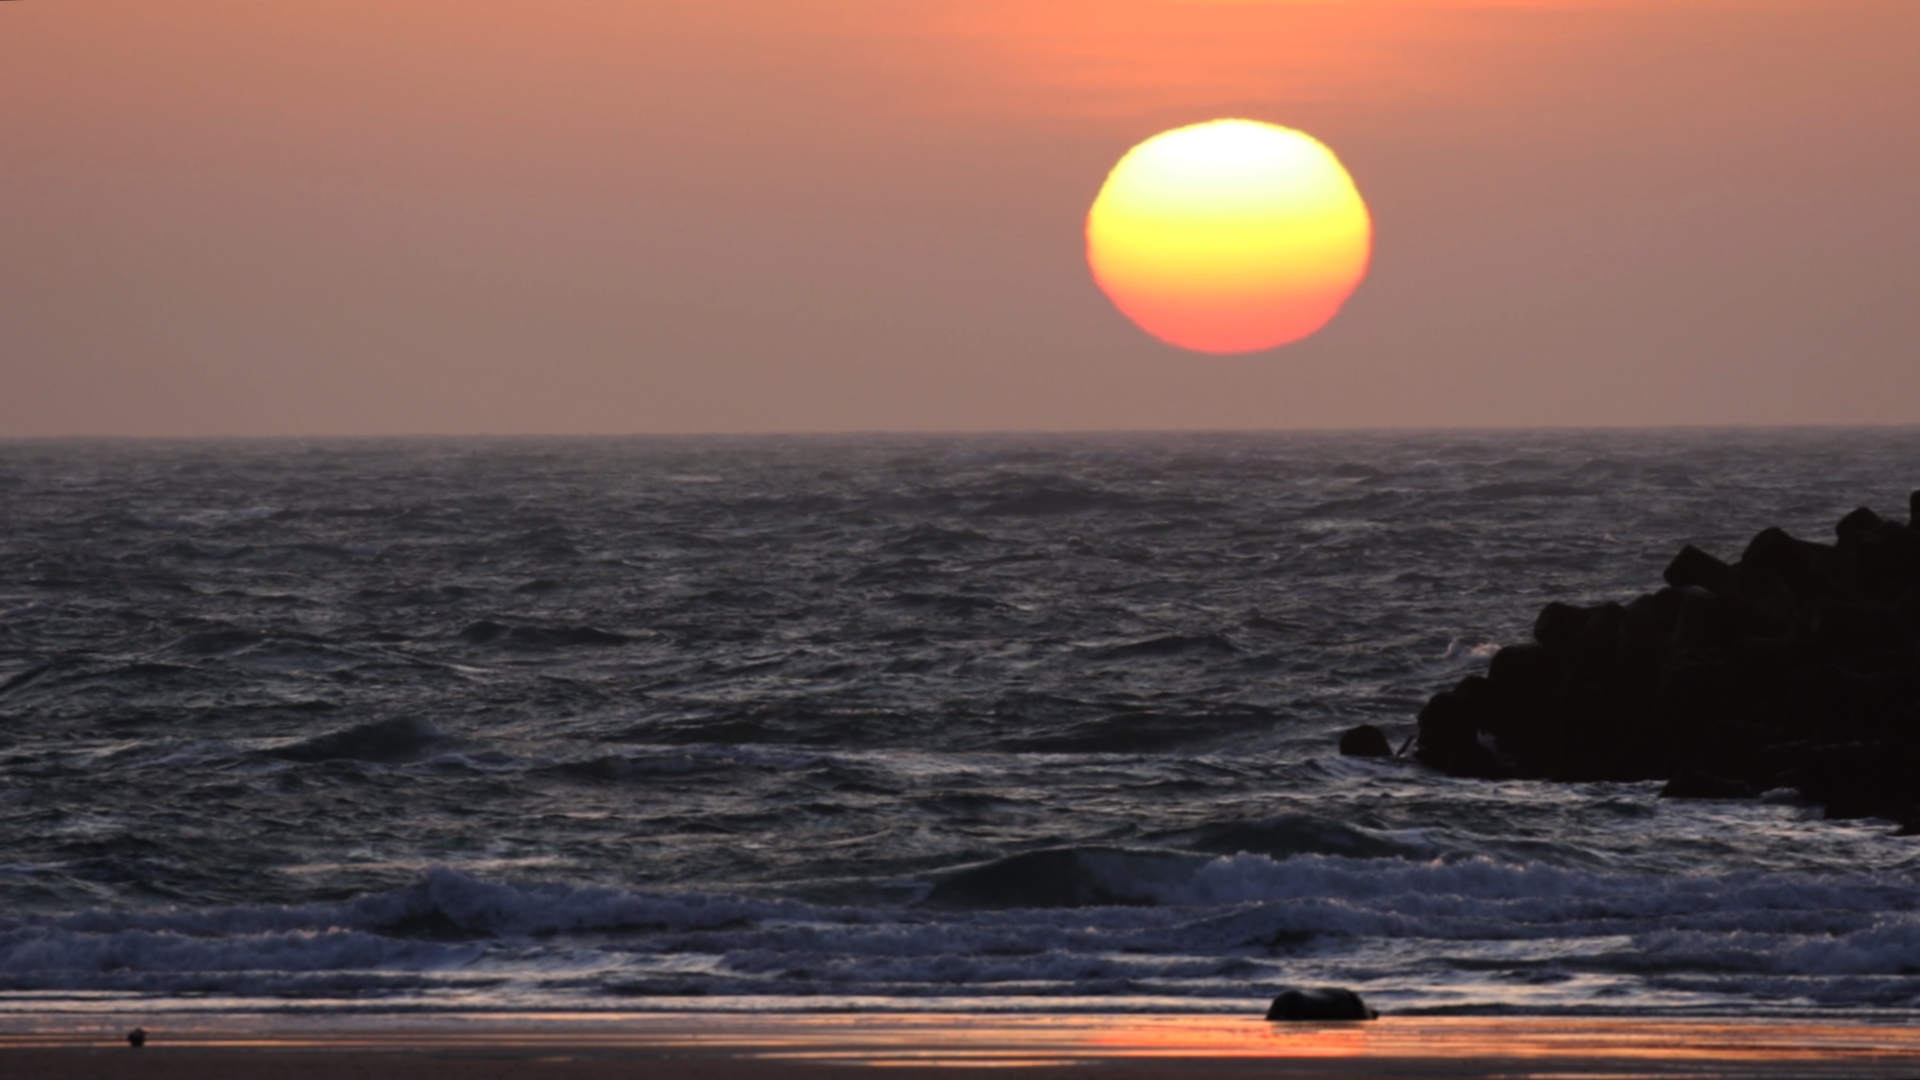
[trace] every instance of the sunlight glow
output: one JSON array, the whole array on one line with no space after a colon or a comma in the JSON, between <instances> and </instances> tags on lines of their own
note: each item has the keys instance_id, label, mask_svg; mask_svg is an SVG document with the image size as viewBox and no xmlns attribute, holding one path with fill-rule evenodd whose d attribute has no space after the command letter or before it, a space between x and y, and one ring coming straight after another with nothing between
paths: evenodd
<instances>
[{"instance_id":1,"label":"sunlight glow","mask_svg":"<svg viewBox=\"0 0 1920 1080\"><path fill-rule=\"evenodd\" d=\"M1366 274L1371 254L1372 218L1348 173L1328 148L1303 132L1254 121L1230 118L1167 131L1136 146L1115 166L1088 214L1087 256L1096 281L1117 307L1144 330L1170 344L1202 352L1226 354L1269 349L1308 337L1332 319Z\"/></svg>"}]
</instances>

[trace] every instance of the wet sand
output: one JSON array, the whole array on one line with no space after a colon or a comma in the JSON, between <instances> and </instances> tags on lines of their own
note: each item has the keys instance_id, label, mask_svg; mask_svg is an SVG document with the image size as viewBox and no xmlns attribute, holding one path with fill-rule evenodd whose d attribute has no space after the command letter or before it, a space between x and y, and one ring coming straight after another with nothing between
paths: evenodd
<instances>
[{"instance_id":1,"label":"wet sand","mask_svg":"<svg viewBox=\"0 0 1920 1080\"><path fill-rule=\"evenodd\" d=\"M1920 1077L1920 1029L1867 1023L1570 1019L1386 1018L1372 1023L1270 1024L1255 1018L1195 1016L1044 1016L647 1014L624 1016L300 1017L196 1015L37 1018L18 1013L0 1024L0 1077L152 1080L281 1077L309 1080L479 1080L511 1077L532 1080L596 1080L637 1077L679 1080L831 1080L837 1077L952 1077L967 1067L1016 1068L1032 1080L1107 1075L1118 1080L1181 1080L1206 1076L1510 1078L1743 1077ZM151 1041L139 1051L126 1046L123 1033L136 1022L147 1028Z\"/></svg>"}]
</instances>

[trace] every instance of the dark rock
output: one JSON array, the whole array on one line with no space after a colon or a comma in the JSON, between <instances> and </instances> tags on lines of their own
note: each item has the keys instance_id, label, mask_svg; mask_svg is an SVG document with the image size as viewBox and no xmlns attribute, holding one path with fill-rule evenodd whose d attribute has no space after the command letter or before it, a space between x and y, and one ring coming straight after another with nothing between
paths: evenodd
<instances>
[{"instance_id":1,"label":"dark rock","mask_svg":"<svg viewBox=\"0 0 1920 1080\"><path fill-rule=\"evenodd\" d=\"M1498 759L1480 740L1480 733L1487 728L1496 711L1495 695L1487 678L1469 675L1452 690L1435 695L1419 715L1415 756L1453 775L1483 777L1503 775Z\"/></svg>"},{"instance_id":2,"label":"dark rock","mask_svg":"<svg viewBox=\"0 0 1920 1080\"><path fill-rule=\"evenodd\" d=\"M1830 650L1857 650L1873 648L1881 644L1896 645L1913 635L1916 628L1916 613L1901 605L1878 603L1852 603L1830 602L1819 607L1809 625L1810 638L1817 644Z\"/></svg>"},{"instance_id":3,"label":"dark rock","mask_svg":"<svg viewBox=\"0 0 1920 1080\"><path fill-rule=\"evenodd\" d=\"M1739 595L1748 612L1748 618L1755 632L1765 636L1784 636L1791 632L1800 608L1794 589L1780 572L1766 565L1738 566Z\"/></svg>"},{"instance_id":4,"label":"dark rock","mask_svg":"<svg viewBox=\"0 0 1920 1080\"><path fill-rule=\"evenodd\" d=\"M1757 534L1742 554L1739 564L1743 570L1766 569L1777 573L1790 584L1805 580L1815 570L1814 546L1795 539L1780 528L1770 527Z\"/></svg>"},{"instance_id":5,"label":"dark rock","mask_svg":"<svg viewBox=\"0 0 1920 1080\"><path fill-rule=\"evenodd\" d=\"M1846 515L1835 527L1836 536L1843 542L1862 538L1886 523L1869 508L1861 507Z\"/></svg>"},{"instance_id":6,"label":"dark rock","mask_svg":"<svg viewBox=\"0 0 1920 1080\"><path fill-rule=\"evenodd\" d=\"M1855 510L1836 525L1834 545L1803 541L1776 527L1760 531L1731 565L1693 546L1684 547L1663 572L1667 586L1624 604L1547 604L1533 623L1534 643L1500 649L1484 677L1472 676L1434 695L1420 712L1415 756L1426 765L1461 777L1667 782L1662 794L1670 798L1747 798L1786 784L1834 817L1884 816L1920 832L1920 529L1920 490L1909 501L1910 525L1885 519L1868 509Z\"/></svg>"},{"instance_id":7,"label":"dark rock","mask_svg":"<svg viewBox=\"0 0 1920 1080\"><path fill-rule=\"evenodd\" d=\"M129 1045L136 1049L143 1047L147 1038L147 1034L143 1028L137 1027L127 1034L126 1038Z\"/></svg>"},{"instance_id":8,"label":"dark rock","mask_svg":"<svg viewBox=\"0 0 1920 1080\"><path fill-rule=\"evenodd\" d=\"M1660 798L1712 800L1739 800L1755 798L1759 794L1747 780L1724 777L1689 769L1681 769L1665 785L1659 794Z\"/></svg>"},{"instance_id":9,"label":"dark rock","mask_svg":"<svg viewBox=\"0 0 1920 1080\"><path fill-rule=\"evenodd\" d=\"M1572 644L1579 636L1593 616L1593 610L1558 602L1547 604L1537 616L1533 630L1535 641L1550 648L1559 647Z\"/></svg>"},{"instance_id":10,"label":"dark rock","mask_svg":"<svg viewBox=\"0 0 1920 1080\"><path fill-rule=\"evenodd\" d=\"M1731 566L1691 545L1686 545L1670 563L1662 576L1672 588L1681 589L1696 586L1718 595L1734 595L1737 590L1737 577Z\"/></svg>"},{"instance_id":11,"label":"dark rock","mask_svg":"<svg viewBox=\"0 0 1920 1080\"><path fill-rule=\"evenodd\" d=\"M1668 588L1637 598L1625 607L1626 615L1620 627L1622 659L1625 664L1642 669L1657 668L1666 658L1671 649L1673 634L1685 598L1679 590Z\"/></svg>"},{"instance_id":12,"label":"dark rock","mask_svg":"<svg viewBox=\"0 0 1920 1080\"><path fill-rule=\"evenodd\" d=\"M1840 545L1856 564L1861 584L1870 597L1892 601L1904 598L1920 579L1920 536L1903 524L1882 521L1878 526L1843 540Z\"/></svg>"},{"instance_id":13,"label":"dark rock","mask_svg":"<svg viewBox=\"0 0 1920 1080\"><path fill-rule=\"evenodd\" d=\"M1492 691L1491 712L1487 727L1501 753L1523 760L1538 760L1553 753L1557 734L1553 721L1555 704L1566 667L1565 657L1541 645L1532 644L1503 647L1492 659L1487 678Z\"/></svg>"},{"instance_id":14,"label":"dark rock","mask_svg":"<svg viewBox=\"0 0 1920 1080\"><path fill-rule=\"evenodd\" d=\"M1490 662L1488 679L1499 686L1526 687L1532 691L1553 687L1559 674L1556 654L1545 646L1535 644L1504 647L1497 651Z\"/></svg>"},{"instance_id":15,"label":"dark rock","mask_svg":"<svg viewBox=\"0 0 1920 1080\"><path fill-rule=\"evenodd\" d=\"M1385 735L1378 727L1371 725L1360 725L1346 731L1342 736L1339 745L1339 751L1343 756L1366 757L1393 757L1392 748Z\"/></svg>"},{"instance_id":16,"label":"dark rock","mask_svg":"<svg viewBox=\"0 0 1920 1080\"><path fill-rule=\"evenodd\" d=\"M1569 659L1584 671L1606 668L1614 662L1620 651L1620 632L1626 617L1625 609L1621 604L1609 602L1593 608L1585 626L1567 648Z\"/></svg>"},{"instance_id":17,"label":"dark rock","mask_svg":"<svg viewBox=\"0 0 1920 1080\"><path fill-rule=\"evenodd\" d=\"M1910 753L1902 753L1877 741L1821 746L1808 753L1797 774L1797 785L1804 797L1824 805L1826 817L1836 819L1871 817L1904 818L1920 807L1920 762Z\"/></svg>"},{"instance_id":18,"label":"dark rock","mask_svg":"<svg viewBox=\"0 0 1920 1080\"><path fill-rule=\"evenodd\" d=\"M1681 587L1682 603L1673 634L1673 645L1681 651L1720 648L1742 635L1747 613L1736 599L1728 594L1716 594L1698 586Z\"/></svg>"},{"instance_id":19,"label":"dark rock","mask_svg":"<svg viewBox=\"0 0 1920 1080\"><path fill-rule=\"evenodd\" d=\"M1366 1005L1359 995L1350 990L1335 987L1304 988L1292 988L1282 991L1273 1001L1266 1015L1268 1021L1344 1021L1377 1019L1378 1013Z\"/></svg>"}]
</instances>

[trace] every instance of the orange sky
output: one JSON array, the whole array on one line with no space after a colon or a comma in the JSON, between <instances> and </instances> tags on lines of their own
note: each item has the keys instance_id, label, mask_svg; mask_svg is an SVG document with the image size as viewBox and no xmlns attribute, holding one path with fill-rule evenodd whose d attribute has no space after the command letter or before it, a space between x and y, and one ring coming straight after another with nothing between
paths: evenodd
<instances>
[{"instance_id":1,"label":"orange sky","mask_svg":"<svg viewBox=\"0 0 1920 1080\"><path fill-rule=\"evenodd\" d=\"M1190 428L1920 421L1920 3L1895 0L589 0L543 5L493 0L16 0L0 7L0 434L280 434ZM1196 357L1153 342L1111 308L1084 267L1083 216L1107 171L1128 147L1159 130L1222 116L1245 116L1310 131L1341 154L1368 200L1378 228L1372 276L1329 328L1303 344L1246 357Z\"/></svg>"}]
</instances>

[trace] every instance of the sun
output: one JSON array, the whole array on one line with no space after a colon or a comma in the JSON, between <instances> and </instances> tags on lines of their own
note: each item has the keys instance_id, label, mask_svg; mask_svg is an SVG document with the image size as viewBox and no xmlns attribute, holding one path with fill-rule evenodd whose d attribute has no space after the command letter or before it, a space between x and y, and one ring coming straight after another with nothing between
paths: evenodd
<instances>
[{"instance_id":1,"label":"sun","mask_svg":"<svg viewBox=\"0 0 1920 1080\"><path fill-rule=\"evenodd\" d=\"M1222 119L1163 132L1135 146L1115 165L1089 211L1086 228L1088 260L1097 283L1122 312L1151 335L1178 347L1225 355L1273 348L1311 336L1332 319L1368 272L1372 245L1371 215L1346 169L1325 145L1303 132L1252 120Z\"/></svg>"}]
</instances>

